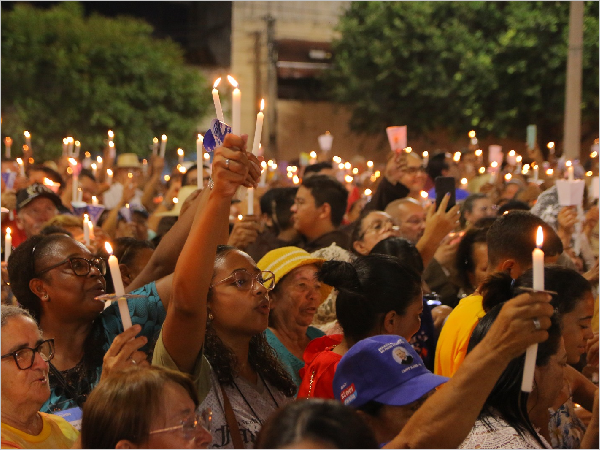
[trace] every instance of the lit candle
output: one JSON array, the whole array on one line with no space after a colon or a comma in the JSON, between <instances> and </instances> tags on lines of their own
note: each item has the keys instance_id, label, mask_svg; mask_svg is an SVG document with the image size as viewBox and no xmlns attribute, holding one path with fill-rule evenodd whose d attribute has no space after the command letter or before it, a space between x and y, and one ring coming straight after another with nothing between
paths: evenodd
<instances>
[{"instance_id":1,"label":"lit candle","mask_svg":"<svg viewBox=\"0 0 600 450\"><path fill-rule=\"evenodd\" d=\"M571 161L567 161L566 163L568 174L568 181L574 181L574 168Z\"/></svg>"},{"instance_id":2,"label":"lit candle","mask_svg":"<svg viewBox=\"0 0 600 450\"><path fill-rule=\"evenodd\" d=\"M73 151L74 139L71 137L69 137L67 138L68 142L67 154L71 157L73 156Z\"/></svg>"},{"instance_id":3,"label":"lit candle","mask_svg":"<svg viewBox=\"0 0 600 450\"><path fill-rule=\"evenodd\" d=\"M24 131L24 135L26 142L26 144L29 148L30 149L32 148L31 143L31 136L29 132L30 131Z\"/></svg>"},{"instance_id":4,"label":"lit candle","mask_svg":"<svg viewBox=\"0 0 600 450\"><path fill-rule=\"evenodd\" d=\"M232 134L239 136L241 132L241 92L235 79L228 74L227 78L234 88L232 95Z\"/></svg>"},{"instance_id":5,"label":"lit candle","mask_svg":"<svg viewBox=\"0 0 600 450\"><path fill-rule=\"evenodd\" d=\"M69 163L71 164L73 173L72 176L72 201L77 201L78 193L78 180L77 161L73 158L69 158Z\"/></svg>"},{"instance_id":6,"label":"lit candle","mask_svg":"<svg viewBox=\"0 0 600 450\"><path fill-rule=\"evenodd\" d=\"M550 154L552 154L553 155L555 151L555 143L553 142L548 142L547 147L549 150Z\"/></svg>"},{"instance_id":7,"label":"lit candle","mask_svg":"<svg viewBox=\"0 0 600 450\"><path fill-rule=\"evenodd\" d=\"M92 205L97 206L99 204L98 200L96 196L92 196Z\"/></svg>"},{"instance_id":8,"label":"lit candle","mask_svg":"<svg viewBox=\"0 0 600 450\"><path fill-rule=\"evenodd\" d=\"M109 141L108 145L109 147L109 154L110 158L114 160L116 156L116 150L115 145L113 141Z\"/></svg>"},{"instance_id":9,"label":"lit candle","mask_svg":"<svg viewBox=\"0 0 600 450\"><path fill-rule=\"evenodd\" d=\"M108 261L109 269L110 267L111 276L115 290L115 294L118 298L118 305L124 330L126 330L132 326L132 323L126 298L124 297L125 291L119 267L118 259L112 253L112 247L107 241L104 246L110 255Z\"/></svg>"},{"instance_id":10,"label":"lit candle","mask_svg":"<svg viewBox=\"0 0 600 450\"><path fill-rule=\"evenodd\" d=\"M515 150L510 150L507 156L507 163L512 166L516 165L516 154Z\"/></svg>"},{"instance_id":11,"label":"lit candle","mask_svg":"<svg viewBox=\"0 0 600 450\"><path fill-rule=\"evenodd\" d=\"M21 176L25 176L24 167L24 163L22 159L20 158L16 158L17 163L19 167L20 174Z\"/></svg>"},{"instance_id":12,"label":"lit candle","mask_svg":"<svg viewBox=\"0 0 600 450\"><path fill-rule=\"evenodd\" d=\"M113 176L113 171L111 169L107 169L107 184L110 185L112 184Z\"/></svg>"},{"instance_id":13,"label":"lit candle","mask_svg":"<svg viewBox=\"0 0 600 450\"><path fill-rule=\"evenodd\" d=\"M5 142L5 155L6 159L10 159L11 157L11 153L12 139L9 137L5 137L4 144Z\"/></svg>"},{"instance_id":14,"label":"lit candle","mask_svg":"<svg viewBox=\"0 0 600 450\"><path fill-rule=\"evenodd\" d=\"M95 238L94 229L94 225L92 221L91 220L88 222L89 234L90 240L92 240L92 242Z\"/></svg>"},{"instance_id":15,"label":"lit candle","mask_svg":"<svg viewBox=\"0 0 600 450\"><path fill-rule=\"evenodd\" d=\"M537 248L534 249L532 254L533 264L533 287L534 291L544 291L544 253L541 248L543 241L543 231L540 225L537 230L537 237L536 242ZM526 353L521 390L527 392L532 392L535 366L537 355L538 344L536 343L528 347Z\"/></svg>"},{"instance_id":16,"label":"lit candle","mask_svg":"<svg viewBox=\"0 0 600 450\"><path fill-rule=\"evenodd\" d=\"M67 155L68 147L68 138L64 137L66 138L63 138L63 156Z\"/></svg>"},{"instance_id":17,"label":"lit candle","mask_svg":"<svg viewBox=\"0 0 600 450\"><path fill-rule=\"evenodd\" d=\"M220 122L225 122L222 109L218 91L217 88L221 80L220 76L215 82L213 85L212 94L216 112L217 118Z\"/></svg>"},{"instance_id":18,"label":"lit candle","mask_svg":"<svg viewBox=\"0 0 600 450\"><path fill-rule=\"evenodd\" d=\"M90 246L90 230L88 225L90 223L88 214L84 214L83 225L84 241L86 246Z\"/></svg>"},{"instance_id":19,"label":"lit candle","mask_svg":"<svg viewBox=\"0 0 600 450\"><path fill-rule=\"evenodd\" d=\"M6 230L5 238L4 259L5 262L8 262L8 260L12 251L12 240L11 231L10 227L7 227Z\"/></svg>"},{"instance_id":20,"label":"lit candle","mask_svg":"<svg viewBox=\"0 0 600 450\"><path fill-rule=\"evenodd\" d=\"M247 215L249 215L250 216L254 214L254 189L252 188L248 188L247 191Z\"/></svg>"},{"instance_id":21,"label":"lit candle","mask_svg":"<svg viewBox=\"0 0 600 450\"><path fill-rule=\"evenodd\" d=\"M262 131L264 119L264 112L263 114L264 106L264 99L261 100L260 110L257 115L253 145L252 152L255 156L259 156L259 147L261 140ZM315 156L316 158L316 153Z\"/></svg>"},{"instance_id":22,"label":"lit candle","mask_svg":"<svg viewBox=\"0 0 600 450\"><path fill-rule=\"evenodd\" d=\"M372 195L372 193L371 189L367 188L368 189L365 189L364 194L367 198L368 197Z\"/></svg>"},{"instance_id":23,"label":"lit candle","mask_svg":"<svg viewBox=\"0 0 600 450\"><path fill-rule=\"evenodd\" d=\"M538 181L539 177L539 168L537 164L534 166L533 167L533 177L534 181Z\"/></svg>"},{"instance_id":24,"label":"lit candle","mask_svg":"<svg viewBox=\"0 0 600 450\"><path fill-rule=\"evenodd\" d=\"M159 142L157 137L154 137L153 140L152 148L152 152L153 156L156 156L158 152L158 142Z\"/></svg>"},{"instance_id":25,"label":"lit candle","mask_svg":"<svg viewBox=\"0 0 600 450\"><path fill-rule=\"evenodd\" d=\"M477 144L476 133L474 130L471 130L468 134L468 135L470 139L471 145L475 145Z\"/></svg>"},{"instance_id":26,"label":"lit candle","mask_svg":"<svg viewBox=\"0 0 600 450\"><path fill-rule=\"evenodd\" d=\"M266 185L266 181L268 170L268 166L266 162L262 160L261 164L261 168L262 170L261 175L261 179L259 184L264 187Z\"/></svg>"},{"instance_id":27,"label":"lit candle","mask_svg":"<svg viewBox=\"0 0 600 450\"><path fill-rule=\"evenodd\" d=\"M198 189L203 189L203 138L201 134L198 134L197 141L197 185Z\"/></svg>"},{"instance_id":28,"label":"lit candle","mask_svg":"<svg viewBox=\"0 0 600 450\"><path fill-rule=\"evenodd\" d=\"M144 177L146 177L148 173L148 163L147 159L144 158L142 161L142 173Z\"/></svg>"},{"instance_id":29,"label":"lit candle","mask_svg":"<svg viewBox=\"0 0 600 450\"><path fill-rule=\"evenodd\" d=\"M468 179L466 178L462 178L460 182L463 187L464 188L468 183Z\"/></svg>"},{"instance_id":30,"label":"lit candle","mask_svg":"<svg viewBox=\"0 0 600 450\"><path fill-rule=\"evenodd\" d=\"M184 150L182 148L178 148L177 151L178 156L178 160L179 164L182 164L184 160Z\"/></svg>"},{"instance_id":31,"label":"lit candle","mask_svg":"<svg viewBox=\"0 0 600 450\"><path fill-rule=\"evenodd\" d=\"M110 141L114 140L114 132L112 130L108 130L107 134L108 136L108 140Z\"/></svg>"},{"instance_id":32,"label":"lit candle","mask_svg":"<svg viewBox=\"0 0 600 450\"><path fill-rule=\"evenodd\" d=\"M516 158L517 165L516 169L516 173L519 174L522 172L522 156L520 155L519 154Z\"/></svg>"},{"instance_id":33,"label":"lit candle","mask_svg":"<svg viewBox=\"0 0 600 450\"><path fill-rule=\"evenodd\" d=\"M504 178L506 182L509 182L512 178L512 174L508 173L507 173Z\"/></svg>"},{"instance_id":34,"label":"lit candle","mask_svg":"<svg viewBox=\"0 0 600 450\"><path fill-rule=\"evenodd\" d=\"M311 151L309 155L310 157L309 164L315 164L317 161L317 153L315 151Z\"/></svg>"},{"instance_id":35,"label":"lit candle","mask_svg":"<svg viewBox=\"0 0 600 450\"><path fill-rule=\"evenodd\" d=\"M454 163L455 162L459 162L461 158L461 153L459 152L455 152L453 156Z\"/></svg>"},{"instance_id":36,"label":"lit candle","mask_svg":"<svg viewBox=\"0 0 600 450\"><path fill-rule=\"evenodd\" d=\"M99 171L101 171L103 167L103 160L101 156L98 156L97 159L97 167Z\"/></svg>"},{"instance_id":37,"label":"lit candle","mask_svg":"<svg viewBox=\"0 0 600 450\"><path fill-rule=\"evenodd\" d=\"M81 187L78 187L77 196L77 200L78 202L82 202L82 196L83 192Z\"/></svg>"},{"instance_id":38,"label":"lit candle","mask_svg":"<svg viewBox=\"0 0 600 450\"><path fill-rule=\"evenodd\" d=\"M166 149L167 139L167 135L163 134L161 137L160 153L160 157L163 158L164 158Z\"/></svg>"},{"instance_id":39,"label":"lit candle","mask_svg":"<svg viewBox=\"0 0 600 450\"><path fill-rule=\"evenodd\" d=\"M423 162L423 166L427 167L429 160L429 156L428 151L424 151L422 154Z\"/></svg>"},{"instance_id":40,"label":"lit candle","mask_svg":"<svg viewBox=\"0 0 600 450\"><path fill-rule=\"evenodd\" d=\"M477 158L478 164L481 164L483 161L482 155L483 153L481 149L477 149L476 151L475 149L475 154Z\"/></svg>"},{"instance_id":41,"label":"lit candle","mask_svg":"<svg viewBox=\"0 0 600 450\"><path fill-rule=\"evenodd\" d=\"M97 169L98 171L97 164L95 163L91 163L91 166L92 172L95 178L97 178Z\"/></svg>"},{"instance_id":42,"label":"lit candle","mask_svg":"<svg viewBox=\"0 0 600 450\"><path fill-rule=\"evenodd\" d=\"M80 153L81 145L80 141L74 141L75 151L74 150L74 155L75 157L79 157Z\"/></svg>"}]
</instances>

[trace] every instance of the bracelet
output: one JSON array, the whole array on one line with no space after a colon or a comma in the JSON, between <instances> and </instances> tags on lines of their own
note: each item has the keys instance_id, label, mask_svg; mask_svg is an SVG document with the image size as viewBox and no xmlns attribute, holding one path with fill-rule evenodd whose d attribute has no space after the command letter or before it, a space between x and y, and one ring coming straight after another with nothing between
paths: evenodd
<instances>
[{"instance_id":1,"label":"bracelet","mask_svg":"<svg viewBox=\"0 0 600 450\"><path fill-rule=\"evenodd\" d=\"M211 176L208 181L207 186L210 189L208 190L213 190L214 186L214 182Z\"/></svg>"}]
</instances>

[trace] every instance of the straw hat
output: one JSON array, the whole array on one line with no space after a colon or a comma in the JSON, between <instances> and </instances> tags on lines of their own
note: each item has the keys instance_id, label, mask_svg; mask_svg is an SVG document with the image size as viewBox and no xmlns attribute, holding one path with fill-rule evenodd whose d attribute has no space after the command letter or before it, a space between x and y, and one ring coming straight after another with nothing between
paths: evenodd
<instances>
[{"instance_id":1,"label":"straw hat","mask_svg":"<svg viewBox=\"0 0 600 450\"><path fill-rule=\"evenodd\" d=\"M134 153L124 153L117 156L117 168L140 168L141 166L138 156Z\"/></svg>"},{"instance_id":2,"label":"straw hat","mask_svg":"<svg viewBox=\"0 0 600 450\"><path fill-rule=\"evenodd\" d=\"M197 186L189 185L188 186L184 186L180 188L177 197L178 201L173 208L169 211L164 212L156 214L159 216L179 216L181 211L182 206L185 201L193 192L197 190Z\"/></svg>"},{"instance_id":3,"label":"straw hat","mask_svg":"<svg viewBox=\"0 0 600 450\"><path fill-rule=\"evenodd\" d=\"M274 272L276 285L282 278L293 270L304 265L315 264L319 269L326 260L322 258L316 258L312 256L307 252L299 247L289 246L276 249L269 252L259 261L257 265L260 270L266 270ZM323 302L329 295L334 288L324 283L321 283L321 298Z\"/></svg>"}]
</instances>

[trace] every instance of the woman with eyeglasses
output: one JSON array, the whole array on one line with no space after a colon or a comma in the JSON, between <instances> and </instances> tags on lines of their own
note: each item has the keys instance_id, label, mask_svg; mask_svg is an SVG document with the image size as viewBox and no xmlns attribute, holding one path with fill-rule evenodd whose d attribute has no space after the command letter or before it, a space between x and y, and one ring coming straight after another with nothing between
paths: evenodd
<instances>
[{"instance_id":1,"label":"woman with eyeglasses","mask_svg":"<svg viewBox=\"0 0 600 450\"><path fill-rule=\"evenodd\" d=\"M273 287L273 274L259 269L249 255L233 247L218 245L227 241L229 209L232 197L240 185L255 186L260 176L258 161L253 155L245 152L247 136L226 135L223 151L213 159L213 183L205 208L197 211L191 231L177 262L173 282L173 294L164 324L154 352L152 363L191 374L202 402L201 408L209 407L212 411L212 448L251 448L262 423L278 408L289 401L295 392L295 385L267 343L264 333L268 325L270 307L269 292Z\"/></svg>"},{"instance_id":2,"label":"woman with eyeglasses","mask_svg":"<svg viewBox=\"0 0 600 450\"><path fill-rule=\"evenodd\" d=\"M351 250L358 255L368 255L376 244L385 239L394 236L400 236L400 230L391 216L387 213L383 211L363 211L357 220L355 221L351 236Z\"/></svg>"},{"instance_id":3,"label":"woman with eyeglasses","mask_svg":"<svg viewBox=\"0 0 600 450\"><path fill-rule=\"evenodd\" d=\"M49 363L54 355L54 344L52 339L44 339L41 332L32 316L22 308L10 305L1 305L1 398L2 402L1 417L1 430L2 448L71 448L78 436L77 430L62 418L54 415L40 412L40 408L51 394L48 379Z\"/></svg>"},{"instance_id":4,"label":"woman with eyeglasses","mask_svg":"<svg viewBox=\"0 0 600 450\"><path fill-rule=\"evenodd\" d=\"M140 364L148 365L144 346L159 332L162 321L166 315L161 299L168 296L163 292L160 296L154 283L136 292L149 294L144 298L136 298L129 302L133 326L124 332L116 302L105 309L105 303L95 298L106 293L106 260L92 256L85 246L67 235L55 234L46 236L33 236L17 247L10 257L8 267L11 286L20 305L27 309L40 325L45 338L54 338L55 356L50 365L49 383L52 394L40 410L51 412L82 406L92 389L100 380L103 372L125 366Z\"/></svg>"},{"instance_id":5,"label":"woman with eyeglasses","mask_svg":"<svg viewBox=\"0 0 600 450\"><path fill-rule=\"evenodd\" d=\"M81 448L87 449L96 448L110 449L115 448L207 448L212 440L210 432L211 424L211 411L198 409L199 402L195 386L188 376L176 371L154 366L146 369L138 370L133 368L113 373L100 383L90 396L83 409L81 436Z\"/></svg>"}]
</instances>

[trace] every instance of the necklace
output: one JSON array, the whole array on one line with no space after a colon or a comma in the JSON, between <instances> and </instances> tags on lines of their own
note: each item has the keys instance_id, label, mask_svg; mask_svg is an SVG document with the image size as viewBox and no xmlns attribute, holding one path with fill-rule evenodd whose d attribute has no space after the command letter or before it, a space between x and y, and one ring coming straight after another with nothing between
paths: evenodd
<instances>
[{"instance_id":1,"label":"necklace","mask_svg":"<svg viewBox=\"0 0 600 450\"><path fill-rule=\"evenodd\" d=\"M263 422L262 421L252 406L248 401L244 395L235 381L233 383L243 400L259 423L262 427ZM277 409L279 408L278 402L275 399L271 391L266 383L260 374L258 376L269 393Z\"/></svg>"}]
</instances>

